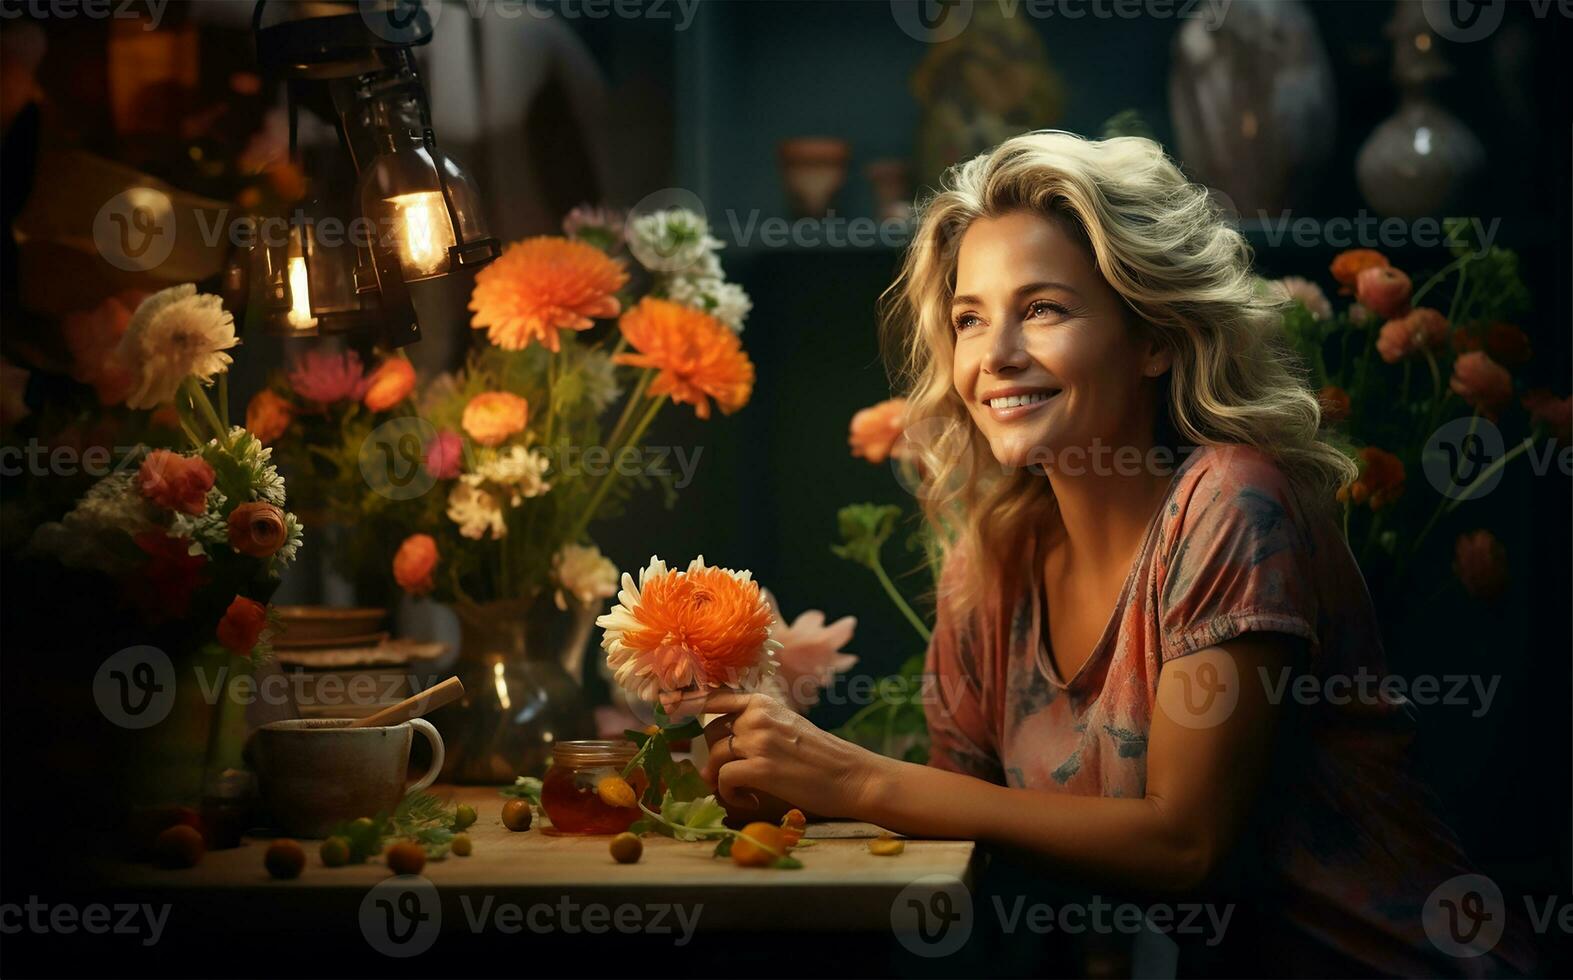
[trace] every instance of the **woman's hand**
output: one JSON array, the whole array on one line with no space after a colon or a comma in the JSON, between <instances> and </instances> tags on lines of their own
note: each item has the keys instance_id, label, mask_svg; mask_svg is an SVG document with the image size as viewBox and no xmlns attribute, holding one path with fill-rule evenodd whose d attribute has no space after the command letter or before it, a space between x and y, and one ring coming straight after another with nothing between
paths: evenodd
<instances>
[{"instance_id":1,"label":"woman's hand","mask_svg":"<svg viewBox=\"0 0 1573 980\"><path fill-rule=\"evenodd\" d=\"M725 693L709 696L702 711L724 714L705 728L711 754L701 775L716 788L725 804L745 809L759 807L762 793L776 796L799 808L825 817L856 817L862 812L880 757L820 729L781 702L766 695Z\"/></svg>"}]
</instances>

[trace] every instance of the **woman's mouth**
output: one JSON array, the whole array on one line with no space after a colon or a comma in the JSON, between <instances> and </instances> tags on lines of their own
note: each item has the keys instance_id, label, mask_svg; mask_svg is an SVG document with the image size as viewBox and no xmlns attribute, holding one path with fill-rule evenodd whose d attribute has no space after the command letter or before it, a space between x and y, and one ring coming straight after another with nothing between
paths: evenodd
<instances>
[{"instance_id":1,"label":"woman's mouth","mask_svg":"<svg viewBox=\"0 0 1573 980\"><path fill-rule=\"evenodd\" d=\"M1061 393L1061 389L1044 389L1015 393L986 399L984 403L988 407L991 417L997 421L1006 422L1021 418L1040 410Z\"/></svg>"}]
</instances>

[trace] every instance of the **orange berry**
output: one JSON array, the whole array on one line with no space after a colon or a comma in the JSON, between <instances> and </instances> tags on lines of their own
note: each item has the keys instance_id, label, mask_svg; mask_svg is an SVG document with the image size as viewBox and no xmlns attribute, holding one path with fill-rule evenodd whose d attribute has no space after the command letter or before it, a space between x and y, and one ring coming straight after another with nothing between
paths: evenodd
<instances>
[{"instance_id":1,"label":"orange berry","mask_svg":"<svg viewBox=\"0 0 1573 980\"><path fill-rule=\"evenodd\" d=\"M785 854L787 849L784 843L782 828L763 822L755 822L744 826L742 835L734 840L730 854L735 864L745 867L766 867Z\"/></svg>"},{"instance_id":2,"label":"orange berry","mask_svg":"<svg viewBox=\"0 0 1573 980\"><path fill-rule=\"evenodd\" d=\"M900 855L904 850L904 840L886 835L882 836L870 842L868 846L870 853L880 856L893 856Z\"/></svg>"},{"instance_id":3,"label":"orange berry","mask_svg":"<svg viewBox=\"0 0 1573 980\"><path fill-rule=\"evenodd\" d=\"M293 879L300 875L306 863L306 853L299 843L291 839L277 839L267 849L264 856L264 863L267 870L272 877L280 879Z\"/></svg>"},{"instance_id":4,"label":"orange berry","mask_svg":"<svg viewBox=\"0 0 1573 980\"><path fill-rule=\"evenodd\" d=\"M596 786L597 795L604 804L616 808L633 808L636 803L636 797L632 787L628 781L617 775L609 775L598 780Z\"/></svg>"},{"instance_id":5,"label":"orange berry","mask_svg":"<svg viewBox=\"0 0 1573 980\"><path fill-rule=\"evenodd\" d=\"M203 837L195 828L185 824L178 824L162 831L155 840L154 853L158 863L166 868L189 868L200 862L206 849Z\"/></svg>"},{"instance_id":6,"label":"orange berry","mask_svg":"<svg viewBox=\"0 0 1573 980\"><path fill-rule=\"evenodd\" d=\"M782 819L781 828L784 846L788 849L795 847L802 838L806 830L806 817L800 809L794 808L788 811Z\"/></svg>"},{"instance_id":7,"label":"orange berry","mask_svg":"<svg viewBox=\"0 0 1573 980\"><path fill-rule=\"evenodd\" d=\"M412 841L401 841L389 847L385 859L388 867L394 874L405 875L419 874L427 860L424 848Z\"/></svg>"}]
</instances>

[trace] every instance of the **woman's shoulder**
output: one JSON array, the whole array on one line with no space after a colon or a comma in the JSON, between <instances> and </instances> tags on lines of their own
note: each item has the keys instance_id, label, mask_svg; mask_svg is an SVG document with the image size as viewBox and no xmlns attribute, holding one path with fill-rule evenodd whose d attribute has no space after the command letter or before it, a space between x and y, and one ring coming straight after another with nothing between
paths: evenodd
<instances>
[{"instance_id":1,"label":"woman's shoulder","mask_svg":"<svg viewBox=\"0 0 1573 980\"><path fill-rule=\"evenodd\" d=\"M1269 453L1246 444L1221 444L1198 447L1185 459L1167 503L1165 536L1172 545L1198 531L1213 534L1242 520L1261 526L1297 524L1303 519L1290 478Z\"/></svg>"}]
</instances>

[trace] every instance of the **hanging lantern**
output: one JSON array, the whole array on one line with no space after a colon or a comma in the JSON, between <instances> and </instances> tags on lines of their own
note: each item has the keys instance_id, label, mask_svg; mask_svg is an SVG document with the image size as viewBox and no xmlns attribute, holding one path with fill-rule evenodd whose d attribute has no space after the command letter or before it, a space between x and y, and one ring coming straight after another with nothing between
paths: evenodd
<instances>
[{"instance_id":1,"label":"hanging lantern","mask_svg":"<svg viewBox=\"0 0 1573 980\"><path fill-rule=\"evenodd\" d=\"M385 348L418 341L420 325L406 285L452 274L472 272L499 255L499 243L488 235L474 184L459 165L439 149L412 49L429 41L433 32L428 12L403 0L386 0L384 6L340 0L301 5L316 15L286 19L263 27L265 0L258 0L253 19L260 63L268 76L286 80L291 155L298 163L297 132L299 110L305 106L336 122L342 148L357 179L355 190L333 186L291 219L288 240L259 247L252 263L270 331L287 336L374 330ZM318 175L305 166L309 184L318 185Z\"/></svg>"}]
</instances>

